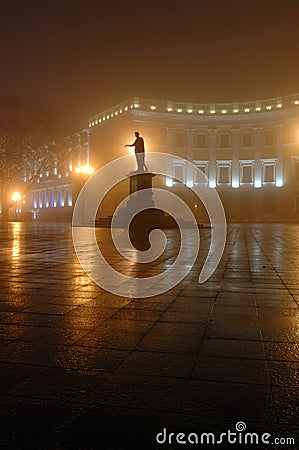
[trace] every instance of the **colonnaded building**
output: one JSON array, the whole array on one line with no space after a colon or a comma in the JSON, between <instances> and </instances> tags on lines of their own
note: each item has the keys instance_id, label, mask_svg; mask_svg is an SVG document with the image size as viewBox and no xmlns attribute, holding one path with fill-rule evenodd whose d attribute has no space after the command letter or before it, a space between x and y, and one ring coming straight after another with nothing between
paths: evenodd
<instances>
[{"instance_id":1,"label":"colonnaded building","mask_svg":"<svg viewBox=\"0 0 299 450\"><path fill-rule=\"evenodd\" d=\"M129 150L123 146L134 141L134 132L138 130L145 141L147 151L169 153L175 156L172 167L167 170L171 175L162 179L158 177L155 182L181 196L194 212L199 222L208 219L203 206L191 193L190 187L200 183L197 170L189 171L182 158L191 162L208 177L209 188L216 188L222 200L228 221L233 222L294 222L299 220L299 94L284 97L244 102L205 104L185 103L137 98L133 98L98 114L91 118L86 129L79 132L77 136L84 136L79 143L80 152L70 149L70 157L65 171L49 177L49 173L42 176L32 191L31 202L31 210L34 218L59 220L70 218L78 190L78 180L83 183L91 173L116 158L127 155ZM102 217L112 215L118 202L117 198L112 202L110 197L104 201L99 210Z\"/></svg>"}]
</instances>

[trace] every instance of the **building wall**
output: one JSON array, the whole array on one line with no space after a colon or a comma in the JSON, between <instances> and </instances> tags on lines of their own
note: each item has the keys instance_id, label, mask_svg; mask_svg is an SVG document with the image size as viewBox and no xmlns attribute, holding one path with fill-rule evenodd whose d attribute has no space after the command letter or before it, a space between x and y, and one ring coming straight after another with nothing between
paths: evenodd
<instances>
[{"instance_id":1,"label":"building wall","mask_svg":"<svg viewBox=\"0 0 299 450\"><path fill-rule=\"evenodd\" d=\"M148 151L169 153L192 162L208 176L210 188L215 186L221 198L229 221L297 221L299 216L299 95L246 103L219 105L205 105L183 104L140 99L136 98L103 113L91 120L92 140L97 148L99 141L104 147L109 148L109 139L114 150L110 160L122 156L126 133L131 132L131 142L134 138L133 131L138 130L144 138ZM190 186L197 183L194 173L187 173L186 167L174 158L172 170L173 180L178 172L183 175L185 184ZM180 183L167 181L172 190L177 192L181 191ZM117 146L109 136L109 133L118 139ZM122 109L122 113L115 116L116 111ZM125 115L126 122L122 121Z\"/></svg>"},{"instance_id":2,"label":"building wall","mask_svg":"<svg viewBox=\"0 0 299 450\"><path fill-rule=\"evenodd\" d=\"M179 158L192 162L209 177L209 187L216 188L223 202L228 221L297 221L299 217L299 94L291 96L250 102L223 104L204 104L180 103L134 98L109 109L92 118L89 123L88 160L95 170L116 159L125 156L134 150L123 146L134 141L134 132L138 130L145 140L146 151L168 153L174 155L172 167L168 168L172 176L162 180L165 188L177 193L188 203L200 221L208 220L204 207L190 192L189 187L199 183L195 171L187 171L186 166ZM75 186L74 178L66 180L65 175L63 179L54 181L52 185L43 180L35 190L32 199L39 209L57 209L72 211L78 190ZM101 216L112 215L118 200L124 197L129 189L125 183L106 197L99 211ZM38 195L45 196L45 206L38 207ZM183 177L183 183L175 180L178 175ZM64 205L57 203L64 194ZM154 184L161 184L161 180L158 176ZM71 201L65 198L71 194ZM53 199L57 200L54 208Z\"/></svg>"}]
</instances>

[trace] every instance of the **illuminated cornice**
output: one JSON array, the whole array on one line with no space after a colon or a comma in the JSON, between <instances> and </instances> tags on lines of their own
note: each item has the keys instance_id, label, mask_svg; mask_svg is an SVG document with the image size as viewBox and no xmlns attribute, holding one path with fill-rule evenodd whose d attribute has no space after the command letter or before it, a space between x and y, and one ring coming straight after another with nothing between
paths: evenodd
<instances>
[{"instance_id":1,"label":"illuminated cornice","mask_svg":"<svg viewBox=\"0 0 299 450\"><path fill-rule=\"evenodd\" d=\"M177 115L198 118L200 117L211 118L217 117L217 120L228 116L233 117L242 117L265 114L270 114L274 112L290 109L299 106L299 94L294 94L288 96L244 102L222 103L186 103L163 100L154 100L135 97L117 105L91 118L89 122L89 127L93 127L126 113L134 111L140 111L150 113L157 113L171 115Z\"/></svg>"}]
</instances>

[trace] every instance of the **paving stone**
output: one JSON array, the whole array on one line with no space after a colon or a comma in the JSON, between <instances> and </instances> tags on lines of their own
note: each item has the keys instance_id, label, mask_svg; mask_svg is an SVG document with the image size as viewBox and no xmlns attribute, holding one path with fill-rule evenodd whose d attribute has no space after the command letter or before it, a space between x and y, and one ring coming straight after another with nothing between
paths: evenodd
<instances>
[{"instance_id":1,"label":"paving stone","mask_svg":"<svg viewBox=\"0 0 299 450\"><path fill-rule=\"evenodd\" d=\"M201 230L201 249L198 260L185 279L169 292L145 299L121 297L108 293L91 281L83 271L73 248L70 224L22 224L18 227L19 253L13 255L13 237L16 232L14 223L0 226L0 380L1 448L60 449L68 448L117 450L132 449L152 450L161 447L154 438L166 427L169 431L222 432L235 429L237 421L244 421L248 431L267 432L274 436L298 436L298 393L299 225L251 224L229 226L226 247L221 262L211 278L200 286L197 278L209 249L210 229ZM178 234L171 230L166 230L168 245L164 256L149 267L129 265L112 250L106 229L95 229L107 257L117 269L132 276L154 275L170 267L175 259L172 250L178 248ZM182 448L173 445L164 448Z\"/></svg>"}]
</instances>

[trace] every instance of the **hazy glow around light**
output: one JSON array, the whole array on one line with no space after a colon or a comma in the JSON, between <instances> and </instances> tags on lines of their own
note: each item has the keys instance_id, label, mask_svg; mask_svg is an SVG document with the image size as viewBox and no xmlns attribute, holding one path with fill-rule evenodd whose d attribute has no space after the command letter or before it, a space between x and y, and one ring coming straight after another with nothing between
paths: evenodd
<instances>
[{"instance_id":1,"label":"hazy glow around light","mask_svg":"<svg viewBox=\"0 0 299 450\"><path fill-rule=\"evenodd\" d=\"M205 112L203 110L199 110L198 112L199 114L203 114Z\"/></svg>"},{"instance_id":2,"label":"hazy glow around light","mask_svg":"<svg viewBox=\"0 0 299 450\"><path fill-rule=\"evenodd\" d=\"M151 107L151 110L155 110L156 108L155 104L154 106L153 104Z\"/></svg>"},{"instance_id":3,"label":"hazy glow around light","mask_svg":"<svg viewBox=\"0 0 299 450\"><path fill-rule=\"evenodd\" d=\"M167 110L168 112L172 112L174 110L170 107L168 107Z\"/></svg>"},{"instance_id":4,"label":"hazy glow around light","mask_svg":"<svg viewBox=\"0 0 299 450\"><path fill-rule=\"evenodd\" d=\"M210 179L209 183L209 187L214 188L216 187L216 182L215 181L211 181Z\"/></svg>"},{"instance_id":5,"label":"hazy glow around light","mask_svg":"<svg viewBox=\"0 0 299 450\"><path fill-rule=\"evenodd\" d=\"M254 187L257 188L261 188L262 184L260 180L256 180L254 183Z\"/></svg>"},{"instance_id":6,"label":"hazy glow around light","mask_svg":"<svg viewBox=\"0 0 299 450\"><path fill-rule=\"evenodd\" d=\"M266 107L267 110L271 110L272 108L270 105Z\"/></svg>"},{"instance_id":7,"label":"hazy glow around light","mask_svg":"<svg viewBox=\"0 0 299 450\"><path fill-rule=\"evenodd\" d=\"M295 100L294 103L295 105L299 105L299 100Z\"/></svg>"},{"instance_id":8,"label":"hazy glow around light","mask_svg":"<svg viewBox=\"0 0 299 450\"><path fill-rule=\"evenodd\" d=\"M228 111L224 109L223 111L222 109L222 114L226 114L227 112Z\"/></svg>"},{"instance_id":9,"label":"hazy glow around light","mask_svg":"<svg viewBox=\"0 0 299 450\"><path fill-rule=\"evenodd\" d=\"M189 114L193 112L193 110L192 109L188 109L187 111Z\"/></svg>"},{"instance_id":10,"label":"hazy glow around light","mask_svg":"<svg viewBox=\"0 0 299 450\"><path fill-rule=\"evenodd\" d=\"M166 178L166 187L173 187L173 182L172 178Z\"/></svg>"},{"instance_id":11,"label":"hazy glow around light","mask_svg":"<svg viewBox=\"0 0 299 450\"><path fill-rule=\"evenodd\" d=\"M282 104L277 104L277 108L282 108Z\"/></svg>"},{"instance_id":12,"label":"hazy glow around light","mask_svg":"<svg viewBox=\"0 0 299 450\"><path fill-rule=\"evenodd\" d=\"M238 109L234 109L233 111L234 113L238 113L240 111Z\"/></svg>"},{"instance_id":13,"label":"hazy glow around light","mask_svg":"<svg viewBox=\"0 0 299 450\"><path fill-rule=\"evenodd\" d=\"M237 181L233 181L232 184L232 188L239 188L239 182Z\"/></svg>"},{"instance_id":14,"label":"hazy glow around light","mask_svg":"<svg viewBox=\"0 0 299 450\"><path fill-rule=\"evenodd\" d=\"M276 179L276 187L282 187L283 185L283 180L281 178L277 178L279 179Z\"/></svg>"},{"instance_id":15,"label":"hazy glow around light","mask_svg":"<svg viewBox=\"0 0 299 450\"><path fill-rule=\"evenodd\" d=\"M90 166L86 165L78 167L75 170L75 172L79 174L79 173L86 174L92 174L94 172L94 168Z\"/></svg>"},{"instance_id":16,"label":"hazy glow around light","mask_svg":"<svg viewBox=\"0 0 299 450\"><path fill-rule=\"evenodd\" d=\"M256 107L256 111L258 112L262 110L261 109L260 107Z\"/></svg>"},{"instance_id":17,"label":"hazy glow around light","mask_svg":"<svg viewBox=\"0 0 299 450\"><path fill-rule=\"evenodd\" d=\"M18 192L14 192L11 197L11 200L17 202L21 200L21 194Z\"/></svg>"},{"instance_id":18,"label":"hazy glow around light","mask_svg":"<svg viewBox=\"0 0 299 450\"><path fill-rule=\"evenodd\" d=\"M181 113L182 111L181 107L180 109L179 107L177 110L178 113Z\"/></svg>"},{"instance_id":19,"label":"hazy glow around light","mask_svg":"<svg viewBox=\"0 0 299 450\"><path fill-rule=\"evenodd\" d=\"M245 108L245 110L243 110L247 113L251 111L250 110L249 108Z\"/></svg>"},{"instance_id":20,"label":"hazy glow around light","mask_svg":"<svg viewBox=\"0 0 299 450\"><path fill-rule=\"evenodd\" d=\"M215 110L210 110L211 115L212 114L215 114Z\"/></svg>"}]
</instances>

